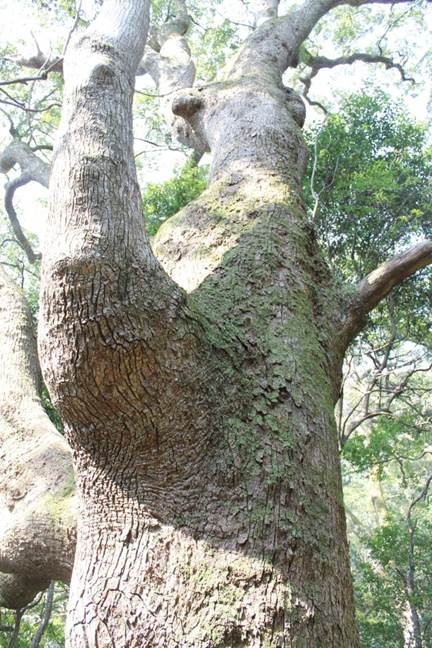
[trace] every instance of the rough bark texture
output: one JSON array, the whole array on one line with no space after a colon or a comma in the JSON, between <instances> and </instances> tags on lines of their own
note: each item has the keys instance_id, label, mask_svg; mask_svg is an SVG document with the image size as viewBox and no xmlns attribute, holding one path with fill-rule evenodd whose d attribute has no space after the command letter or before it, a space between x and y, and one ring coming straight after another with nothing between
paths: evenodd
<instances>
[{"instance_id":1,"label":"rough bark texture","mask_svg":"<svg viewBox=\"0 0 432 648\"><path fill-rule=\"evenodd\" d=\"M155 244L156 260L145 236L133 160L131 108L135 69L141 59L147 22L145 2L106 0L99 20L70 49L65 60L65 105L51 180L50 236L44 254L40 348L45 377L74 452L80 508L76 567L72 582L68 629L68 648L105 647L223 648L228 647L357 648L358 642L354 619L333 405L338 393L343 342L334 335L342 298L321 258L306 217L299 183L307 161L301 131L305 111L301 100L281 83L281 73L321 15L339 2L307 2L287 20L264 23L254 32L225 80L206 88L180 93L173 102L173 112L214 153L209 190L161 228Z\"/></svg>"},{"instance_id":2,"label":"rough bark texture","mask_svg":"<svg viewBox=\"0 0 432 648\"><path fill-rule=\"evenodd\" d=\"M39 398L40 377L35 338L29 313L19 289L0 267L0 503L0 571L0 605L17 609L29 603L37 592L47 587L51 579L69 580L72 571L75 542L74 482L69 448L63 438L56 430L44 411Z\"/></svg>"}]
</instances>

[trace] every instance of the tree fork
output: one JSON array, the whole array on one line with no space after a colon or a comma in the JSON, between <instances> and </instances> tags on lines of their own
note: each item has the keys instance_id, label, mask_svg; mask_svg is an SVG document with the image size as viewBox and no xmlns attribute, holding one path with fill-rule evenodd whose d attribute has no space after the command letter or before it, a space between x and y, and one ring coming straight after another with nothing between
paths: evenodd
<instances>
[{"instance_id":1,"label":"tree fork","mask_svg":"<svg viewBox=\"0 0 432 648\"><path fill-rule=\"evenodd\" d=\"M306 2L289 17L260 25L239 54L228 79L207 88L179 94L172 108L214 153L210 188L197 201L162 227L156 242L157 254L176 280L179 256L190 297L161 269L145 238L133 160L131 107L134 75L144 47L146 12L143 2L107 0L96 22L65 58L65 107L52 175L50 237L44 253L43 301L40 346L45 376L74 451L81 511L68 623L68 646L247 648L290 646L357 647L333 404L339 385L335 364L334 335L335 314L343 297L320 257L311 227L306 221L300 183L306 159L300 127L305 113L297 96L282 85L281 72L294 61L299 46L322 15L341 2ZM187 276L188 265L199 270L195 276Z\"/></svg>"}]
</instances>

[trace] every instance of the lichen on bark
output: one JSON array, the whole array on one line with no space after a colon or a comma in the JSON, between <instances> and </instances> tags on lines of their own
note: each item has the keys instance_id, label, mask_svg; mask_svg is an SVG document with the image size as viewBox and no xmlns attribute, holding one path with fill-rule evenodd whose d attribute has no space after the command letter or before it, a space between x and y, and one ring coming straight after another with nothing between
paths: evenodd
<instances>
[{"instance_id":1,"label":"lichen on bark","mask_svg":"<svg viewBox=\"0 0 432 648\"><path fill-rule=\"evenodd\" d=\"M264 22L245 43L224 79L208 86L179 92L172 104L177 130L213 153L209 189L161 228L152 251L144 231L134 163L131 108L135 71L143 53L148 3L136 0L105 0L99 19L68 51L65 61L65 104L51 179L50 227L44 255L40 345L44 374L74 452L80 508L76 567L73 576L68 624L68 646L197 648L302 646L357 647L333 406L339 387L340 365L345 343L335 336L342 293L320 255L311 224L307 220L300 185L307 157L301 132L305 110L300 99L281 82L284 68L295 63L298 48L321 16L339 1L308 0L287 17Z\"/></svg>"}]
</instances>

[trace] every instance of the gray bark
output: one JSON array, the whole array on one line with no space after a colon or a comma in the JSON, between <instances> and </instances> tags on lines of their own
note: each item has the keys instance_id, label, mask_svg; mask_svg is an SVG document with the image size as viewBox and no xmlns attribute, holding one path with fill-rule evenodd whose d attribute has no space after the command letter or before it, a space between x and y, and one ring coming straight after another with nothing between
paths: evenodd
<instances>
[{"instance_id":1,"label":"gray bark","mask_svg":"<svg viewBox=\"0 0 432 648\"><path fill-rule=\"evenodd\" d=\"M16 239L26 254L29 262L34 263L41 255L34 252L22 229L13 204L14 195L16 190L32 181L37 182L48 188L50 169L49 165L38 157L28 145L18 139L14 139L3 151L0 155L0 171L5 174L12 170L17 164L21 170L19 176L7 182L5 186L5 208L14 232Z\"/></svg>"},{"instance_id":2,"label":"gray bark","mask_svg":"<svg viewBox=\"0 0 432 648\"><path fill-rule=\"evenodd\" d=\"M69 580L72 568L75 542L75 517L73 495L74 488L70 452L64 439L56 430L43 409L39 396L40 378L35 339L30 316L20 291L0 266L0 521L0 601L1 605L18 609L30 602L38 591L47 587L50 579Z\"/></svg>"},{"instance_id":3,"label":"gray bark","mask_svg":"<svg viewBox=\"0 0 432 648\"><path fill-rule=\"evenodd\" d=\"M54 583L55 582L51 581L46 594L46 598L42 618L38 628L32 640L29 648L39 648L40 642L48 626L51 617L53 605L54 595Z\"/></svg>"},{"instance_id":4,"label":"gray bark","mask_svg":"<svg viewBox=\"0 0 432 648\"><path fill-rule=\"evenodd\" d=\"M170 5L173 13L168 20L157 32L153 31L149 40L145 54L137 69L137 75L147 73L151 76L162 99L162 113L177 139L196 151L198 157L202 156L207 149L205 141L200 140L184 120L176 118L171 109L172 100L175 92L193 86L195 78L195 68L186 36L190 21L187 7L184 0L177 0Z\"/></svg>"},{"instance_id":5,"label":"gray bark","mask_svg":"<svg viewBox=\"0 0 432 648\"><path fill-rule=\"evenodd\" d=\"M256 27L260 25L271 18L277 17L279 2L279 0L254 0L252 7L252 13L253 11L255 25Z\"/></svg>"},{"instance_id":6,"label":"gray bark","mask_svg":"<svg viewBox=\"0 0 432 648\"><path fill-rule=\"evenodd\" d=\"M41 184L45 187L48 187L49 181L50 169L49 165L38 157L27 144L17 139L15 139L4 149L0 156L0 171L6 174L16 165L20 166L21 174L25 174L32 180Z\"/></svg>"},{"instance_id":7,"label":"gray bark","mask_svg":"<svg viewBox=\"0 0 432 648\"><path fill-rule=\"evenodd\" d=\"M40 347L44 376L74 452L80 508L76 565L72 580L68 627L68 648L95 647L289 647L357 648L358 639L355 627L333 406L340 388L338 369L342 353L334 334L343 297L316 248L313 229L306 219L300 184L306 160L301 128L305 114L301 100L281 83L281 74L321 15L339 2L307 2L287 18L265 23L253 33L225 79L208 87L177 94L172 111L213 153L210 187L202 196L161 228L153 253L144 232L133 159L131 107L135 72L143 53L148 4L137 0L106 0L98 20L69 50L65 60L65 102L51 179L50 220L44 254Z\"/></svg>"}]
</instances>

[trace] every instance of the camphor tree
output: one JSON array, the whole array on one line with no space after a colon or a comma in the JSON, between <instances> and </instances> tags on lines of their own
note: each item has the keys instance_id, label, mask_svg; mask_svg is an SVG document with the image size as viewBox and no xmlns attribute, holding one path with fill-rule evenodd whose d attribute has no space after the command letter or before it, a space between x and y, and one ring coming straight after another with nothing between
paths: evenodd
<instances>
[{"instance_id":1,"label":"camphor tree","mask_svg":"<svg viewBox=\"0 0 432 648\"><path fill-rule=\"evenodd\" d=\"M368 314L398 283L432 262L432 242L424 240L364 276L357 287L344 286L323 260L300 190L307 156L301 130L305 110L301 98L281 82L284 71L297 66L304 44L319 21L339 5L400 4L383 0L305 0L277 18L278 2L257 2L256 25L218 80L193 88L194 68L186 42L187 12L182 1L174 2L173 17L147 39L148 0L105 0L95 21L70 42L62 66L65 82L63 109L50 176L50 214L43 252L39 352L42 372L73 453L79 507L78 532L67 625L67 646L336 647L358 647L349 571L336 430L333 409L340 392L342 362L348 345L366 324ZM37 359L24 306L6 277L1 288L10 298L2 308L2 336L14 346L2 345L9 387L1 392L7 444L1 460L9 466L9 484L18 478L13 466L21 459L21 473L29 473L29 484L7 502L9 515L0 550L1 585L6 595L27 598L54 578L68 580L74 543L70 457L66 445L43 413L37 394ZM198 152L212 152L209 188L159 229L152 248L145 233L133 154L132 105L136 73L150 73L166 100L166 114L178 138ZM24 181L32 175L35 152L15 142L2 155L2 170L19 163ZM18 453L15 437L25 442L32 430L42 438L34 450L39 460L36 480L30 452ZM20 328L7 329L5 315L16 311ZM15 364L22 381L11 380Z\"/></svg>"}]
</instances>

